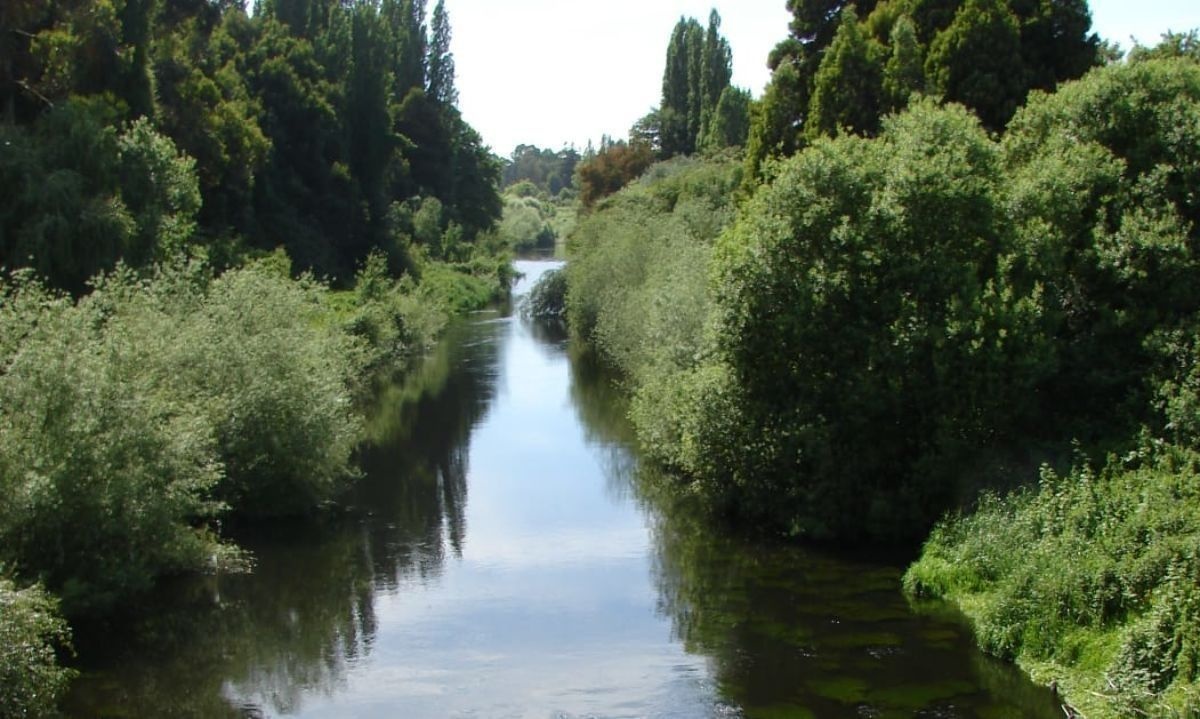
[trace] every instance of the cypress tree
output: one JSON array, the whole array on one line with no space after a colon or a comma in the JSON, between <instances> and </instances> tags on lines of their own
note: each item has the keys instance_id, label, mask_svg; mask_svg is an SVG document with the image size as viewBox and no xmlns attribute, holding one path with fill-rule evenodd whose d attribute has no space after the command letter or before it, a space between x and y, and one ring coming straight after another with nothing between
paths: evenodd
<instances>
[{"instance_id":1,"label":"cypress tree","mask_svg":"<svg viewBox=\"0 0 1200 719\"><path fill-rule=\"evenodd\" d=\"M454 56L450 50L451 30L444 0L438 0L433 11L432 24L432 34L428 51L428 94L436 102L446 106L454 105L457 101L457 91L454 84L455 74Z\"/></svg>"},{"instance_id":2,"label":"cypress tree","mask_svg":"<svg viewBox=\"0 0 1200 719\"><path fill-rule=\"evenodd\" d=\"M883 72L883 85L884 103L888 111L898 110L906 106L911 93L922 91L925 82L921 49L914 24L907 16L901 16L894 25L891 32L891 51Z\"/></svg>"},{"instance_id":3,"label":"cypress tree","mask_svg":"<svg viewBox=\"0 0 1200 719\"><path fill-rule=\"evenodd\" d=\"M714 8L710 14L708 27L705 35L703 51L703 74L701 80L702 103L700 121L700 132L697 145L705 144L708 134L708 129L723 93L729 86L732 73L732 55L728 42L720 33L721 18Z\"/></svg>"}]
</instances>

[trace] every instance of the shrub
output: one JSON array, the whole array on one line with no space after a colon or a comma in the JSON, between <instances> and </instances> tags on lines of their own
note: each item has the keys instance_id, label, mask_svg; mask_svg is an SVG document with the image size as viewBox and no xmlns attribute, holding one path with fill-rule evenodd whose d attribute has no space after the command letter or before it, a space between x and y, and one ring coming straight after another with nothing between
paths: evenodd
<instances>
[{"instance_id":1,"label":"shrub","mask_svg":"<svg viewBox=\"0 0 1200 719\"><path fill-rule=\"evenodd\" d=\"M0 299L4 343L0 376L0 493L6 498L0 510L0 560L20 576L45 579L47 586L61 595L68 611L106 607L125 594L145 589L158 573L199 565L213 552L212 540L192 529L190 522L212 516L218 508L208 497L221 477L215 435L200 406L164 389L151 367L173 338L170 332L144 336L132 335L109 323L102 301L74 303L22 275L4 285Z\"/></svg>"},{"instance_id":2,"label":"shrub","mask_svg":"<svg viewBox=\"0 0 1200 719\"><path fill-rule=\"evenodd\" d=\"M1017 284L1011 275L1011 239L999 212L1001 174L997 148L967 110L922 102L887 122L876 141L849 137L821 141L779 166L777 176L747 203L733 228L719 242L714 265L718 354L734 374L751 443L736 451L732 482L746 489L739 503L751 519L778 530L825 537L915 535L927 528L950 501L957 473L981 453L1010 441L1031 408L1032 389L1050 368L1037 286Z\"/></svg>"},{"instance_id":3,"label":"shrub","mask_svg":"<svg viewBox=\"0 0 1200 719\"><path fill-rule=\"evenodd\" d=\"M966 612L985 651L1016 660L1041 681L1057 680L1069 699L1088 717L1178 716L1197 709L1200 674L1200 534L1193 515L1200 498L1200 456L1193 451L1146 440L1144 449L1121 460L1112 457L1098 473L1082 465L1064 477L1045 469L1040 487L1003 498L989 495L972 515L950 517L931 534L920 560L907 571L904 584L909 593L953 599Z\"/></svg>"},{"instance_id":4,"label":"shrub","mask_svg":"<svg viewBox=\"0 0 1200 719\"><path fill-rule=\"evenodd\" d=\"M57 602L37 586L18 591L9 580L0 578L0 719L23 719L52 715L58 699L75 673L59 666L56 658L57 648L69 647L69 630L57 612Z\"/></svg>"},{"instance_id":5,"label":"shrub","mask_svg":"<svg viewBox=\"0 0 1200 719\"><path fill-rule=\"evenodd\" d=\"M0 489L8 500L0 509L0 556L21 578L42 578L63 600L68 613L105 608L125 596L146 589L160 573L197 569L229 556L203 526L225 507L244 515L285 514L307 511L334 498L354 473L351 456L361 434L361 421L351 401L366 359L360 344L330 322L322 301L326 288L310 280L293 281L268 268L253 266L228 272L215 280L200 265L163 265L145 280L127 269L96 279L93 293L77 302L45 290L25 274L5 283L0 298Z\"/></svg>"}]
</instances>

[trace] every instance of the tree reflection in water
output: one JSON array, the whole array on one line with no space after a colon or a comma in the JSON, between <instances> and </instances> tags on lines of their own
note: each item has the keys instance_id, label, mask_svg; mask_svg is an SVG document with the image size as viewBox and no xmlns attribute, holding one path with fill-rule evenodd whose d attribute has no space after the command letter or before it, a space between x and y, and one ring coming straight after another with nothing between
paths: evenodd
<instances>
[{"instance_id":1,"label":"tree reflection in water","mask_svg":"<svg viewBox=\"0 0 1200 719\"><path fill-rule=\"evenodd\" d=\"M242 528L232 532L257 558L252 574L183 578L168 583L124 617L109 618L102 626L81 628L77 637L84 676L75 685L65 708L70 715L97 717L231 717L298 713L305 695L328 695L344 689L348 670L371 653L377 629L375 595L439 577L447 554L461 555L466 529L468 442L472 427L481 421L495 395L499 363L498 322L474 321L457 323L434 353L402 382L386 387L370 421L370 443L361 451L365 477L356 487L344 515Z\"/></svg>"}]
</instances>

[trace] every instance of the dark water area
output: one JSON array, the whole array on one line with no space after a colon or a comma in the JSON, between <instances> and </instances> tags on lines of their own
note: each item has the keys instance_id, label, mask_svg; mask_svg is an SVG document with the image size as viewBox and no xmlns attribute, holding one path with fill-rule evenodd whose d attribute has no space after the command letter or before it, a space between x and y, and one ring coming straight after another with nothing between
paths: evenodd
<instances>
[{"instance_id":1,"label":"dark water area","mask_svg":"<svg viewBox=\"0 0 1200 719\"><path fill-rule=\"evenodd\" d=\"M68 700L67 714L78 717L672 717L836 718L841 717L1060 717L1052 697L1011 668L974 651L968 628L944 605L912 606L899 591L900 563L748 541L708 525L682 500L668 496L637 462L619 394L588 359L575 357L562 333L534 327L509 311L478 314L455 325L433 355L404 382L382 390L362 458L365 474L343 512L318 521L262 526L236 536L257 558L254 573L193 578L170 583L125 619L79 633L81 677ZM522 262L518 297L553 262Z\"/></svg>"}]
</instances>

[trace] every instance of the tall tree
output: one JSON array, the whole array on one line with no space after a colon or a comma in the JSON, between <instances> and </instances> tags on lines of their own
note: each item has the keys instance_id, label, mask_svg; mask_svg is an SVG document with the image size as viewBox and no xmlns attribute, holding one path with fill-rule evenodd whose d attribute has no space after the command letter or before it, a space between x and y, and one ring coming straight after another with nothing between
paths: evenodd
<instances>
[{"instance_id":1,"label":"tall tree","mask_svg":"<svg viewBox=\"0 0 1200 719\"><path fill-rule=\"evenodd\" d=\"M896 111L906 106L911 94L923 90L925 82L923 66L922 50L917 37L915 26L908 16L901 16L894 24L891 31L891 49L883 73L883 100L884 108L889 111Z\"/></svg>"},{"instance_id":2,"label":"tall tree","mask_svg":"<svg viewBox=\"0 0 1200 719\"><path fill-rule=\"evenodd\" d=\"M883 49L874 41L864 36L853 7L849 6L842 11L842 21L837 33L822 61L815 78L812 99L807 118L806 133L811 137L836 134L843 129L862 134L874 134L879 126Z\"/></svg>"},{"instance_id":3,"label":"tall tree","mask_svg":"<svg viewBox=\"0 0 1200 719\"><path fill-rule=\"evenodd\" d=\"M701 145L708 134L708 128L723 92L729 87L732 75L732 54L728 41L720 34L721 18L714 8L710 14L709 21L704 40L701 85L702 104L700 118L700 131Z\"/></svg>"},{"instance_id":4,"label":"tall tree","mask_svg":"<svg viewBox=\"0 0 1200 719\"><path fill-rule=\"evenodd\" d=\"M722 94L729 85L732 73L732 56L728 42L720 33L721 17L713 10L706 30L693 18L681 18L673 31L668 47L660 108L640 121L639 135L644 138L653 138L663 156L668 157L680 154L690 154L706 143L708 127Z\"/></svg>"},{"instance_id":5,"label":"tall tree","mask_svg":"<svg viewBox=\"0 0 1200 719\"><path fill-rule=\"evenodd\" d=\"M721 94L716 108L711 117L703 145L705 149L714 150L727 147L745 146L749 132L751 96L749 91L733 86L727 86Z\"/></svg>"},{"instance_id":6,"label":"tall tree","mask_svg":"<svg viewBox=\"0 0 1200 719\"><path fill-rule=\"evenodd\" d=\"M399 104L412 89L426 87L426 52L427 46L425 22L425 0L382 0L380 11L389 29L394 45L390 64L393 86L392 94L395 103Z\"/></svg>"},{"instance_id":7,"label":"tall tree","mask_svg":"<svg viewBox=\"0 0 1200 719\"><path fill-rule=\"evenodd\" d=\"M428 52L428 94L436 102L446 106L453 105L457 103L457 91L455 85L455 66L453 54L450 49L451 37L451 30L444 0L438 0L433 12L430 42Z\"/></svg>"},{"instance_id":8,"label":"tall tree","mask_svg":"<svg viewBox=\"0 0 1200 719\"><path fill-rule=\"evenodd\" d=\"M660 113L662 153L666 156L689 153L693 148L690 143L689 130L691 79L691 54L688 40L699 27L695 20L681 17L674 29L668 46L663 81Z\"/></svg>"},{"instance_id":9,"label":"tall tree","mask_svg":"<svg viewBox=\"0 0 1200 719\"><path fill-rule=\"evenodd\" d=\"M973 109L989 129L1000 130L1023 101L1029 87L1025 66L1021 56L1021 40L1018 20L1002 0L966 0L949 27L934 38L926 60L926 74L933 89L947 100L960 102Z\"/></svg>"}]
</instances>

